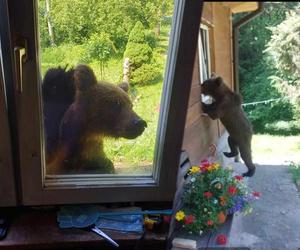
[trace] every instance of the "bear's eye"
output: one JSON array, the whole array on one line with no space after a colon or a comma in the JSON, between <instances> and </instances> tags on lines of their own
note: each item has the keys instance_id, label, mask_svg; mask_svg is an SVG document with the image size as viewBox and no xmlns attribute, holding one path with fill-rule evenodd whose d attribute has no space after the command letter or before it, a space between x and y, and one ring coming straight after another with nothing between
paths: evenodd
<instances>
[{"instance_id":1,"label":"bear's eye","mask_svg":"<svg viewBox=\"0 0 300 250\"><path fill-rule=\"evenodd\" d=\"M121 104L120 100L115 101L112 105L112 108L116 111L120 111L121 109Z\"/></svg>"}]
</instances>

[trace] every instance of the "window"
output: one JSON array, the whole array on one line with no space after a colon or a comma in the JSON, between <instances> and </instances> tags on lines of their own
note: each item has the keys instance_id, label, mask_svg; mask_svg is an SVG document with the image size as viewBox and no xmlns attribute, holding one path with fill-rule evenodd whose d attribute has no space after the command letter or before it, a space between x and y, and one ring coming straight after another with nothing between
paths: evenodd
<instances>
[{"instance_id":1,"label":"window","mask_svg":"<svg viewBox=\"0 0 300 250\"><path fill-rule=\"evenodd\" d=\"M209 29L206 25L202 24L201 23L200 28L198 42L199 62L200 83L202 84L205 80L209 78L211 74L210 51L209 40ZM208 104L212 102L212 98L208 96L201 95L201 97L203 102Z\"/></svg>"},{"instance_id":2,"label":"window","mask_svg":"<svg viewBox=\"0 0 300 250\"><path fill-rule=\"evenodd\" d=\"M99 45L108 45L111 38L103 33L90 34L91 41L82 40L84 45L90 45L90 48L84 48L84 46L69 47L62 41L62 47L54 49L43 47L43 33L48 32L39 24L44 16L49 29L48 13L41 17L41 12L47 12L49 6L45 5L45 9L39 8L39 4L46 4L50 1L29 1L25 3L14 0L8 2L9 16L11 27L11 46L15 51L14 68L15 84L18 88L13 100L17 106L17 118L19 158L19 170L22 204L27 205L33 205L75 203L127 201L166 201L172 199L174 192L188 97L192 74L193 60L196 49L197 33L201 16L202 2L175 1L175 6L167 55L167 59L162 86L159 113L154 129L158 131L153 138L146 135L148 127L136 135L128 134L136 140L145 132L145 137L140 143L146 143L147 138L153 140L153 148L148 147L152 154L152 158L146 166L141 166L141 159L135 164L125 159L124 169L113 162L116 172L87 170L93 164L79 161L73 163L68 158L66 171L52 171L47 162L49 155L47 151L47 127L45 113L45 97L42 84L45 73L49 68L66 65L52 64L47 60L52 57L57 60L70 56L74 53L81 53L83 49L92 49ZM87 143L100 145L99 140L96 144L89 136L94 134L93 126L97 125L98 106L93 103L82 113L75 109L84 107L72 101L63 113L63 120L67 121L71 117L72 123L64 122L60 123L58 132L61 137L64 129L66 134L71 133L71 141L82 132L86 136L79 138ZM101 74L105 80L106 53L100 55L101 63L93 68L93 61L86 57L82 60L92 68L99 80ZM84 83L76 78L82 72L77 67L74 74L78 96L81 92L86 91ZM92 102L96 97L92 95L98 91L99 84L97 82L94 89L88 89L89 94L85 92L81 97L88 96L84 103ZM60 39L64 38L70 30L77 28L70 23L63 23L67 30L61 30ZM56 1L72 9L72 1ZM89 114L88 119L89 123L82 124L82 115ZM82 37L75 37L69 41L73 46ZM87 31L84 24L77 33L83 35ZM133 102L134 113L139 114L139 106ZM59 167L66 162L64 158L53 166ZM67 13L65 21L79 9L74 9L72 13ZM54 158L58 157L60 152L64 152L65 147L60 151L55 151ZM117 105L124 99L119 99L108 106ZM110 52L119 49L113 43ZM58 106L59 102L52 102L49 106ZM59 145L64 145L64 141L60 136ZM131 110L131 105L125 97L126 104ZM107 114L109 118L114 119L115 115ZM78 125L86 130L76 130ZM58 6L57 11L61 11L63 6ZM56 92L55 88L46 93ZM104 83L103 88L112 88L108 87ZM13 83L4 81L6 85ZM82 171L83 165L88 167ZM134 96L134 91L132 95L138 100L138 96ZM129 147L135 147L133 142ZM58 115L58 108L54 113ZM55 122L51 115L51 122ZM13 119L10 123L17 123ZM83 57L89 54L84 52ZM121 161L119 156L117 164ZM110 145L115 145L113 140ZM9 105L13 105L11 99ZM124 145L128 142L124 139ZM97 149L97 153L102 150Z\"/></svg>"},{"instance_id":3,"label":"window","mask_svg":"<svg viewBox=\"0 0 300 250\"><path fill-rule=\"evenodd\" d=\"M205 25L201 24L199 34L198 46L199 54L199 59L200 77L201 83L205 80L209 78L211 74L210 55L209 36L209 28Z\"/></svg>"}]
</instances>

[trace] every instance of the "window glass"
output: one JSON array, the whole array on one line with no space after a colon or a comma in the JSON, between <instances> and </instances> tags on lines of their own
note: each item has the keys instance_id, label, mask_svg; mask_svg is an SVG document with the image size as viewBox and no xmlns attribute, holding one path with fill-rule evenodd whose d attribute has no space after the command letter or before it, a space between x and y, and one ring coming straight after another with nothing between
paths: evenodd
<instances>
[{"instance_id":1,"label":"window glass","mask_svg":"<svg viewBox=\"0 0 300 250\"><path fill-rule=\"evenodd\" d=\"M199 38L198 42L199 46L198 45L199 51L199 58L200 76L201 82L209 78L211 72L210 71L210 63L209 44L209 31L207 26L201 25L199 33Z\"/></svg>"},{"instance_id":2,"label":"window glass","mask_svg":"<svg viewBox=\"0 0 300 250\"><path fill-rule=\"evenodd\" d=\"M41 79L45 158L45 169L46 177L52 178L57 175L92 174L103 174L108 176L135 175L150 176L154 175L155 144L158 127L159 114L162 109L161 102L164 75L173 10L173 0L155 0L151 1L137 0L128 0L124 1L114 0L85 1L77 0L39 0L38 5Z\"/></svg>"},{"instance_id":3,"label":"window glass","mask_svg":"<svg viewBox=\"0 0 300 250\"><path fill-rule=\"evenodd\" d=\"M209 50L210 52L209 41L209 32L208 27L202 24L201 24L199 32L198 44L199 58L199 65L200 81L201 85L205 80L209 78L211 74L210 63L210 55ZM212 98L209 96L204 96L202 93L201 97L203 102L207 104L212 103Z\"/></svg>"}]
</instances>

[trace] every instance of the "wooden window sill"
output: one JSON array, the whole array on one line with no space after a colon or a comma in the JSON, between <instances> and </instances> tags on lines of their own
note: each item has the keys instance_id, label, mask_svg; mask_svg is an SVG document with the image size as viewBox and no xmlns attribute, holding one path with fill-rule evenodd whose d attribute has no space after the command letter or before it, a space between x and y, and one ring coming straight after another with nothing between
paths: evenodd
<instances>
[{"instance_id":1,"label":"wooden window sill","mask_svg":"<svg viewBox=\"0 0 300 250\"><path fill-rule=\"evenodd\" d=\"M101 237L92 232L74 228L70 229L60 229L56 220L56 211L54 210L49 211L39 210L28 211L22 211L15 214L13 216L6 238L0 241L0 250L9 249L31 249L71 249L91 249L95 248L100 249L99 247L105 247L105 249L133 249L138 244L143 247L138 249L165 249L167 240L168 229L165 227L159 232L152 232L146 231L145 235L134 233L125 233L109 230L102 230L106 233L120 245L120 247L116 248L111 245Z\"/></svg>"}]
</instances>

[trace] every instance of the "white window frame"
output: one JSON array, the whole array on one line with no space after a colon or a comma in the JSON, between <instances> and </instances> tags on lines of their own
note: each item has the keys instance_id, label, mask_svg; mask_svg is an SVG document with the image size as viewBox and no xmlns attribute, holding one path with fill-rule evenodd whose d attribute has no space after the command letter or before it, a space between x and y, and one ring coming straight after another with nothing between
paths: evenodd
<instances>
[{"instance_id":1,"label":"white window frame","mask_svg":"<svg viewBox=\"0 0 300 250\"><path fill-rule=\"evenodd\" d=\"M200 79L201 83L205 80L209 78L211 74L211 64L210 51L210 47L209 38L210 40L209 33L209 27L201 23L200 26L198 43L199 59L199 69ZM203 50L205 47L203 45L204 42L206 42L205 43L207 50L206 52L207 56L207 65L205 65L207 68L207 74L209 74L205 77L202 73L203 68L205 61L204 57L203 56L205 52ZM201 30L205 32L206 36L206 40L207 41L202 41L201 32Z\"/></svg>"},{"instance_id":2,"label":"white window frame","mask_svg":"<svg viewBox=\"0 0 300 250\"><path fill-rule=\"evenodd\" d=\"M201 23L200 25L198 41L198 50L199 58L198 56L199 62L199 74L200 84L201 84L207 79L211 76L211 64L210 49L210 45L209 40L210 42L209 31L209 27L206 25ZM201 94L202 103L203 102L209 104L213 102L212 97ZM202 41L201 31L202 32L204 32L206 40ZM204 54L206 54L207 58L207 62L205 62ZM206 48L206 51L204 51L204 48ZM205 46L202 45L206 44L205 45Z\"/></svg>"}]
</instances>

